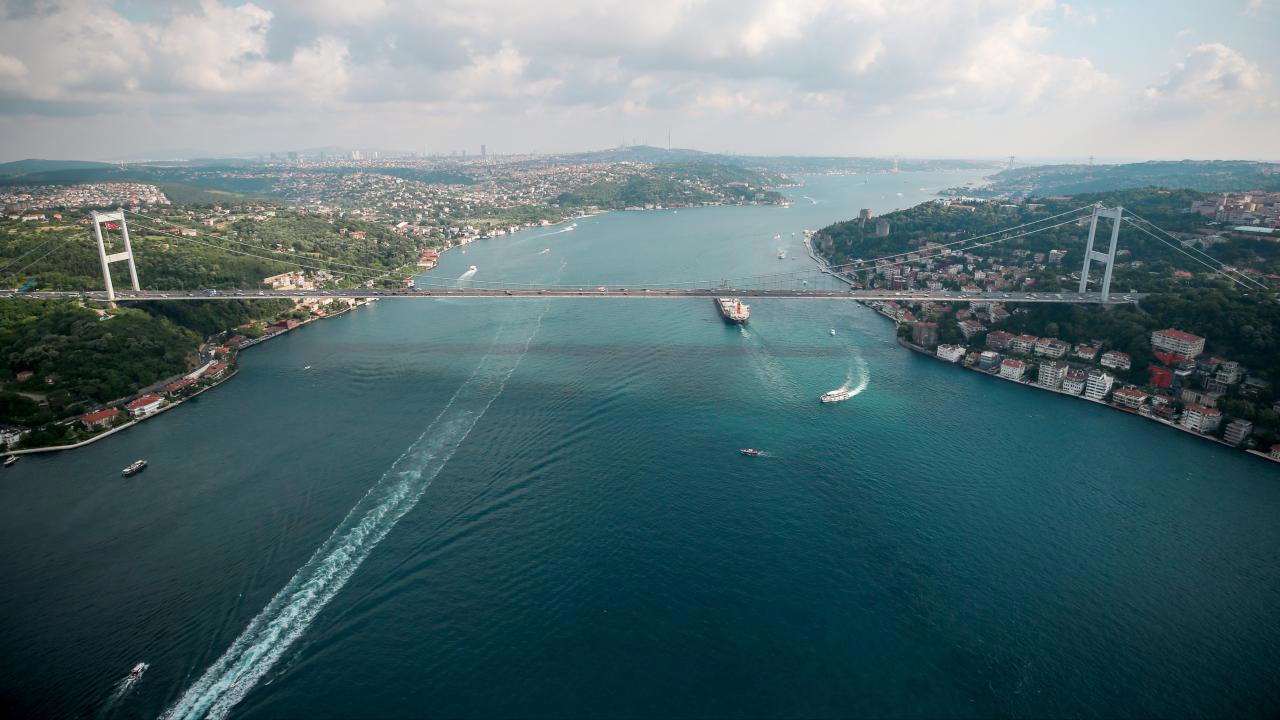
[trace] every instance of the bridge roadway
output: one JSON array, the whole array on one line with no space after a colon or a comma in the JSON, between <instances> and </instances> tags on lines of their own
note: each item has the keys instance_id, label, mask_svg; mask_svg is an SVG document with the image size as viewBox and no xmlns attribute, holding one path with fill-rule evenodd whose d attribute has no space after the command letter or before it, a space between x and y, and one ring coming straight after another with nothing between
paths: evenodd
<instances>
[{"instance_id":1,"label":"bridge roadway","mask_svg":"<svg viewBox=\"0 0 1280 720\"><path fill-rule=\"evenodd\" d=\"M1125 304L1139 301L1143 295L1136 293L1113 293L1105 303L1098 292L998 292L847 290L793 290L736 288L686 289L602 287L592 288L512 288L416 288L394 289L294 290L117 291L115 300L119 302L150 300L252 300L282 298L358 299L365 298L394 299L469 298L674 298L731 297L794 299L842 299L864 301L944 301L1022 303ZM21 297L41 299L62 299L75 298L107 301L106 291L37 291L22 293ZM17 291L0 291L0 297L14 297Z\"/></svg>"}]
</instances>

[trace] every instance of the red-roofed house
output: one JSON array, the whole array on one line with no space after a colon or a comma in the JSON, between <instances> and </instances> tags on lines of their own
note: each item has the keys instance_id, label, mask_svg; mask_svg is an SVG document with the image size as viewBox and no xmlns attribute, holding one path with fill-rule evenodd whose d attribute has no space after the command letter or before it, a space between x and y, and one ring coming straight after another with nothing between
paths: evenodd
<instances>
[{"instance_id":1,"label":"red-roofed house","mask_svg":"<svg viewBox=\"0 0 1280 720\"><path fill-rule=\"evenodd\" d=\"M127 404L126 407L131 415L138 418L148 416L158 411L165 401L163 397L154 393L147 393L142 396Z\"/></svg>"},{"instance_id":2,"label":"red-roofed house","mask_svg":"<svg viewBox=\"0 0 1280 720\"><path fill-rule=\"evenodd\" d=\"M1217 428L1221 420L1222 414L1219 410L1202 406L1194 403L1186 406L1180 423L1186 428L1203 433L1209 433Z\"/></svg>"},{"instance_id":3,"label":"red-roofed house","mask_svg":"<svg viewBox=\"0 0 1280 720\"><path fill-rule=\"evenodd\" d=\"M227 365L221 362L215 362L209 366L204 375L204 377L211 379L215 379L221 376L225 372Z\"/></svg>"},{"instance_id":4,"label":"red-roofed house","mask_svg":"<svg viewBox=\"0 0 1280 720\"><path fill-rule=\"evenodd\" d=\"M1139 409L1145 402L1147 398L1147 394L1134 388L1125 387L1115 390L1112 395L1113 401L1116 405L1135 410Z\"/></svg>"},{"instance_id":5,"label":"red-roofed house","mask_svg":"<svg viewBox=\"0 0 1280 720\"><path fill-rule=\"evenodd\" d=\"M1012 380L1021 380L1025 371L1026 365L1021 361L1016 359L1008 358L1001 362L999 373L1001 377Z\"/></svg>"},{"instance_id":6,"label":"red-roofed house","mask_svg":"<svg viewBox=\"0 0 1280 720\"><path fill-rule=\"evenodd\" d=\"M1101 366L1120 370L1128 370L1131 365L1131 359L1128 354L1118 351L1113 350L1105 353L1101 356Z\"/></svg>"},{"instance_id":7,"label":"red-roofed house","mask_svg":"<svg viewBox=\"0 0 1280 720\"><path fill-rule=\"evenodd\" d=\"M91 430L110 426L119 415L120 411L116 408L109 408L89 413L82 415L79 419L86 428Z\"/></svg>"},{"instance_id":8,"label":"red-roofed house","mask_svg":"<svg viewBox=\"0 0 1280 720\"><path fill-rule=\"evenodd\" d=\"M1187 359L1195 358L1204 351L1205 338L1176 329L1166 329L1151 332L1151 344L1154 351L1175 354Z\"/></svg>"},{"instance_id":9,"label":"red-roofed house","mask_svg":"<svg viewBox=\"0 0 1280 720\"><path fill-rule=\"evenodd\" d=\"M164 394L171 396L178 394L195 383L195 378L183 378L166 386L163 390Z\"/></svg>"}]
</instances>

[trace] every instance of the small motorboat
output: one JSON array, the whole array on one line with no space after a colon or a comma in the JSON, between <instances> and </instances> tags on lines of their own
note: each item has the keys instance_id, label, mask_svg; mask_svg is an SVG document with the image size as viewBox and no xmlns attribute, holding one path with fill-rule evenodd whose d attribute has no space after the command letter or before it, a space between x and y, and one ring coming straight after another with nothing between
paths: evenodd
<instances>
[{"instance_id":1,"label":"small motorboat","mask_svg":"<svg viewBox=\"0 0 1280 720\"><path fill-rule=\"evenodd\" d=\"M130 672L127 679L131 681L138 679L148 667L148 664L139 662Z\"/></svg>"},{"instance_id":2,"label":"small motorboat","mask_svg":"<svg viewBox=\"0 0 1280 720\"><path fill-rule=\"evenodd\" d=\"M830 335L834 336L836 335L836 331L833 327L831 330L830 328Z\"/></svg>"},{"instance_id":3,"label":"small motorboat","mask_svg":"<svg viewBox=\"0 0 1280 720\"><path fill-rule=\"evenodd\" d=\"M740 453L745 456L752 457L756 457L761 455L761 451L757 449L751 448L745 448L740 450Z\"/></svg>"},{"instance_id":4,"label":"small motorboat","mask_svg":"<svg viewBox=\"0 0 1280 720\"><path fill-rule=\"evenodd\" d=\"M16 463L18 459L18 455L7 455L3 462L3 467L8 467Z\"/></svg>"},{"instance_id":5,"label":"small motorboat","mask_svg":"<svg viewBox=\"0 0 1280 720\"><path fill-rule=\"evenodd\" d=\"M138 459L122 470L122 474L125 478L136 474L142 470L147 466L147 461L143 459Z\"/></svg>"}]
</instances>

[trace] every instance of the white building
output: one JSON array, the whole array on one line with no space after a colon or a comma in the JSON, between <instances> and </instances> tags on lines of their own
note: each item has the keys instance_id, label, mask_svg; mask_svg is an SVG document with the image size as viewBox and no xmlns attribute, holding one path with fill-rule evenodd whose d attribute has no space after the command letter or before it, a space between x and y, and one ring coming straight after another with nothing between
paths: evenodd
<instances>
[{"instance_id":1,"label":"white building","mask_svg":"<svg viewBox=\"0 0 1280 720\"><path fill-rule=\"evenodd\" d=\"M1128 370L1131 366L1131 359L1129 355L1125 353L1113 350L1105 353L1101 356L1100 364L1104 367L1119 370Z\"/></svg>"},{"instance_id":2,"label":"white building","mask_svg":"<svg viewBox=\"0 0 1280 720\"><path fill-rule=\"evenodd\" d=\"M1102 401L1110 391L1114 382L1114 377L1104 372L1095 370L1088 373L1084 391L1084 397L1091 400Z\"/></svg>"},{"instance_id":3,"label":"white building","mask_svg":"<svg viewBox=\"0 0 1280 720\"><path fill-rule=\"evenodd\" d=\"M1062 385L1062 390L1070 394L1078 395L1083 392L1087 379L1087 375L1083 370L1072 368L1067 371L1064 377Z\"/></svg>"},{"instance_id":4,"label":"white building","mask_svg":"<svg viewBox=\"0 0 1280 720\"><path fill-rule=\"evenodd\" d=\"M1213 408L1208 408L1194 403L1186 406L1180 421L1184 427L1202 433L1209 433L1217 428L1221 420L1221 412Z\"/></svg>"},{"instance_id":5,"label":"white building","mask_svg":"<svg viewBox=\"0 0 1280 720\"><path fill-rule=\"evenodd\" d=\"M1234 446L1238 446L1242 444L1252 431L1253 427L1252 423L1243 419L1235 419L1228 424L1224 435L1224 440Z\"/></svg>"},{"instance_id":6,"label":"white building","mask_svg":"<svg viewBox=\"0 0 1280 720\"><path fill-rule=\"evenodd\" d=\"M129 403L126 407L132 416L136 418L144 417L153 414L158 411L165 401L162 396L152 393L148 393Z\"/></svg>"},{"instance_id":7,"label":"white building","mask_svg":"<svg viewBox=\"0 0 1280 720\"><path fill-rule=\"evenodd\" d=\"M1151 337L1151 346L1157 351L1174 353L1186 358L1195 358L1204 351L1205 338L1176 329L1154 330Z\"/></svg>"},{"instance_id":8,"label":"white building","mask_svg":"<svg viewBox=\"0 0 1280 720\"><path fill-rule=\"evenodd\" d=\"M999 374L1004 378L1017 381L1022 379L1025 372L1026 366L1022 361L1016 359L1008 358L1001 362Z\"/></svg>"},{"instance_id":9,"label":"white building","mask_svg":"<svg viewBox=\"0 0 1280 720\"><path fill-rule=\"evenodd\" d=\"M937 357L949 362L958 362L964 355L966 350L964 346L956 345L942 344L937 347L936 352Z\"/></svg>"},{"instance_id":10,"label":"white building","mask_svg":"<svg viewBox=\"0 0 1280 720\"><path fill-rule=\"evenodd\" d=\"M1042 386L1053 389L1057 389L1061 388L1069 368L1068 364L1049 361L1040 363L1038 370L1037 383Z\"/></svg>"}]
</instances>

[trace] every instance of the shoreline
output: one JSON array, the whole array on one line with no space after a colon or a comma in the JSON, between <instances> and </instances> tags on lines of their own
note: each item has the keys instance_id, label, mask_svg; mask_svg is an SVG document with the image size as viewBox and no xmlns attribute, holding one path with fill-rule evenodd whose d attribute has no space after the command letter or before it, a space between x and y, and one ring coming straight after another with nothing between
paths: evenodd
<instances>
[{"instance_id":1,"label":"shoreline","mask_svg":"<svg viewBox=\"0 0 1280 720\"><path fill-rule=\"evenodd\" d=\"M313 322L338 317L373 302L374 298L351 305L339 312L321 317L312 317L302 321L294 328L256 338L241 344L236 349L236 363L225 376L189 395L169 402L151 414L140 417L78 442L72 444L8 450L0 453L3 457L67 451L82 448L151 419L196 398L202 394L220 386L240 373L238 358L240 352L254 346L297 330ZM78 421L78 416L63 423L72 424ZM149 389L165 381L161 381L147 385ZM148 388L141 392L149 392Z\"/></svg>"},{"instance_id":2,"label":"shoreline","mask_svg":"<svg viewBox=\"0 0 1280 720\"><path fill-rule=\"evenodd\" d=\"M954 366L988 377L1022 386L1052 393L1064 397L1072 398L1110 409L1124 414L1149 420L1161 425L1175 429L1194 437L1210 441L1232 450L1242 451L1273 463L1280 463L1259 450L1232 445L1216 437L1191 430L1176 423L1117 406L1104 401L1094 400L1053 388L1045 387L1033 382L1011 379L974 367L965 365L961 362L952 362L938 357L924 348L909 342L899 337L897 341L902 347L933 359L944 364Z\"/></svg>"}]
</instances>

